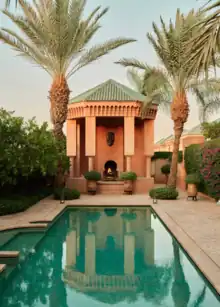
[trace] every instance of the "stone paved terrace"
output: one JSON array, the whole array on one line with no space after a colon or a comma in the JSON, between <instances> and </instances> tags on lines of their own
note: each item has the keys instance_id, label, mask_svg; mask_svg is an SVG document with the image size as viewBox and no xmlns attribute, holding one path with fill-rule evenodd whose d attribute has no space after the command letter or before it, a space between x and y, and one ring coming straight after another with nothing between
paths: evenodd
<instances>
[{"instance_id":1,"label":"stone paved terrace","mask_svg":"<svg viewBox=\"0 0 220 307\"><path fill-rule=\"evenodd\" d=\"M3 230L24 227L46 227L47 223L53 220L67 205L72 206L144 206L151 205L156 212L172 233L177 239L200 269L215 288L219 294L220 292L220 206L217 206L216 203L200 198L198 202L187 201L185 193L181 192L178 200L174 201L158 201L158 204L153 205L151 199L146 195L135 195L131 196L127 195L117 195L113 196L109 195L98 195L94 196L82 195L79 200L67 201L63 204L50 198L46 198L39 203L22 213L0 217L0 231ZM37 221L41 223L36 225L30 223Z\"/></svg>"}]
</instances>

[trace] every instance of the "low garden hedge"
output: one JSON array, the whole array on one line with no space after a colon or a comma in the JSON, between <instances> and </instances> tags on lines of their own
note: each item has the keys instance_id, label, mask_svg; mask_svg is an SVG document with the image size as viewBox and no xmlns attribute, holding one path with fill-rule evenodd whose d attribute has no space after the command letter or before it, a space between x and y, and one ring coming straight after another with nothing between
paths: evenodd
<instances>
[{"instance_id":1,"label":"low garden hedge","mask_svg":"<svg viewBox=\"0 0 220 307\"><path fill-rule=\"evenodd\" d=\"M80 198L80 192L78 190L74 189L64 188L65 189L61 188L58 188L54 190L54 199L57 200L63 199L68 200L72 200Z\"/></svg>"},{"instance_id":2,"label":"low garden hedge","mask_svg":"<svg viewBox=\"0 0 220 307\"><path fill-rule=\"evenodd\" d=\"M38 190L40 191L33 193L35 194L24 196L26 195L13 194L9 196L4 195L4 196L0 198L0 216L21 212L25 211L26 210L30 207L35 204L42 199L48 196L52 193L52 187L48 187L44 188Z\"/></svg>"},{"instance_id":3,"label":"low garden hedge","mask_svg":"<svg viewBox=\"0 0 220 307\"><path fill-rule=\"evenodd\" d=\"M168 159L170 162L172 159L172 152L162 151L158 151L160 152L155 152L153 157L150 159L153 161L159 159ZM183 152L181 151L179 151L178 156L178 163L181 163L183 160Z\"/></svg>"},{"instance_id":4,"label":"low garden hedge","mask_svg":"<svg viewBox=\"0 0 220 307\"><path fill-rule=\"evenodd\" d=\"M179 194L177 190L173 188L163 187L159 188L155 188L150 190L149 193L150 197L153 198L167 200L173 200L177 199L177 198Z\"/></svg>"}]
</instances>

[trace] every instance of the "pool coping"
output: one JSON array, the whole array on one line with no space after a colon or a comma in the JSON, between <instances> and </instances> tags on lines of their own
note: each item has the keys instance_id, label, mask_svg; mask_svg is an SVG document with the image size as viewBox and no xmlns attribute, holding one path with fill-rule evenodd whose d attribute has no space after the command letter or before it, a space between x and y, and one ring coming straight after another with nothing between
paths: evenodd
<instances>
[{"instance_id":1,"label":"pool coping","mask_svg":"<svg viewBox=\"0 0 220 307\"><path fill-rule=\"evenodd\" d=\"M151 207L155 212L170 232L172 236L176 238L176 239L198 268L204 276L210 283L219 295L220 293L220 268L215 262L196 242L192 237L185 232L183 228L179 225L177 221L170 216L163 208L163 201L159 202L159 204L152 204L152 199L150 202L147 196L144 202L128 202L127 205L123 204L120 204L116 206L112 206L112 202L95 205L91 203L88 205L87 200L79 201L66 201L65 204L59 204L53 211L49 212L45 217L41 217L30 219L28 223L12 226L6 227L0 231L2 232L9 230L29 229L47 229L50 223L54 222L66 209L70 208L91 207L95 208L105 207ZM0 269L0 276L2 271Z\"/></svg>"},{"instance_id":2,"label":"pool coping","mask_svg":"<svg viewBox=\"0 0 220 307\"><path fill-rule=\"evenodd\" d=\"M152 205L152 207L155 212L169 230L173 237L175 237L178 242L189 256L201 272L210 283L215 290L220 294L220 269L218 265L214 261L214 260L209 257L198 245L174 220L169 214L161 209L161 204L160 206L156 205Z\"/></svg>"}]
</instances>

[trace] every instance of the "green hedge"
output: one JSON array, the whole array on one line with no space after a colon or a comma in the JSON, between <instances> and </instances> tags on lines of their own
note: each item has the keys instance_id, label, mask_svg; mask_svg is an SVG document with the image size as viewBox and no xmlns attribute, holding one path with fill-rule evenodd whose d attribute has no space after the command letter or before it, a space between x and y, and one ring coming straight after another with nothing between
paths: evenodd
<instances>
[{"instance_id":1,"label":"green hedge","mask_svg":"<svg viewBox=\"0 0 220 307\"><path fill-rule=\"evenodd\" d=\"M4 194L4 196L0 198L0 216L10 214L21 212L25 211L27 209L42 199L48 196L52 193L52 187L47 187L40 189L31 195L25 195L27 196L17 194L11 195L7 197Z\"/></svg>"},{"instance_id":2,"label":"green hedge","mask_svg":"<svg viewBox=\"0 0 220 307\"><path fill-rule=\"evenodd\" d=\"M168 159L170 162L172 159L172 152L170 152L164 151L166 152L161 151L159 152L155 152L153 157L150 159L153 161L159 159ZM183 155L182 151L179 151L178 156L178 163L181 163L183 160Z\"/></svg>"},{"instance_id":3,"label":"green hedge","mask_svg":"<svg viewBox=\"0 0 220 307\"><path fill-rule=\"evenodd\" d=\"M153 198L167 200L172 200L177 199L177 198L179 194L177 190L172 188L164 187L160 187L162 188L155 188L150 190L149 193L150 197Z\"/></svg>"}]
</instances>

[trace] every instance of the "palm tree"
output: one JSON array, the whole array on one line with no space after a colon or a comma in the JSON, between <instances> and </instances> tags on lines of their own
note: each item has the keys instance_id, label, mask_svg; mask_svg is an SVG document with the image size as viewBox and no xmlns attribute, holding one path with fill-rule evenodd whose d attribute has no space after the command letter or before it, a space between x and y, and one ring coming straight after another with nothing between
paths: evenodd
<instances>
[{"instance_id":1,"label":"palm tree","mask_svg":"<svg viewBox=\"0 0 220 307\"><path fill-rule=\"evenodd\" d=\"M197 24L198 29L199 27L198 35L194 36L191 41L191 46L193 50L190 60L194 62L193 67L195 73L199 74L202 65L208 75L210 64L211 62L215 66L219 66L219 54L220 48L219 50L220 36L220 1L218 0L212 4L208 6L207 5L214 1L210 0L206 2L206 5L202 8L202 12L209 13L202 21ZM215 58L217 54L217 59Z\"/></svg>"},{"instance_id":2,"label":"palm tree","mask_svg":"<svg viewBox=\"0 0 220 307\"><path fill-rule=\"evenodd\" d=\"M158 79L160 82L160 88L162 92L170 89L172 93L171 113L171 117L174 123L174 146L171 165L171 170L168 182L168 187L176 188L177 173L178 155L180 140L186 122L189 114L189 106L187 98L187 92L190 87L191 81L195 76L191 66L193 64L188 60L190 52L188 43L200 28L194 26L203 18L202 13L191 11L185 16L177 10L175 23L172 22L167 26L161 17L161 28L160 30L154 22L153 27L154 35L148 33L147 36L159 59L162 67L157 68ZM133 67L141 69L145 69L146 65L141 63L135 59L123 59L116 63L118 63L126 67Z\"/></svg>"},{"instance_id":3,"label":"palm tree","mask_svg":"<svg viewBox=\"0 0 220 307\"><path fill-rule=\"evenodd\" d=\"M173 268L174 275L174 279L171 292L174 304L175 307L187 307L189 303L190 299L190 288L184 274L184 272L180 259L180 254L179 249L180 249L178 244L173 238L174 265ZM195 301L192 302L191 306L194 307L198 307L204 302L206 290L206 286L204 286L201 292L199 292L195 300Z\"/></svg>"},{"instance_id":4,"label":"palm tree","mask_svg":"<svg viewBox=\"0 0 220 307\"><path fill-rule=\"evenodd\" d=\"M195 81L195 82L192 81L190 86L192 94L195 96L199 109L199 118L201 123L207 122L209 116L213 114L220 109L220 79L209 79L208 82L205 78L202 82ZM152 93L149 93L151 86L148 81L145 77L145 85L144 82L144 74L140 71L136 69L132 68L133 69L129 69L127 74L129 81L136 91L146 96L152 96ZM156 101L160 108L162 108L168 111L170 107L171 101L166 99L161 95L159 98L158 95ZM156 79L156 86L160 86Z\"/></svg>"},{"instance_id":5,"label":"palm tree","mask_svg":"<svg viewBox=\"0 0 220 307\"><path fill-rule=\"evenodd\" d=\"M53 81L49 94L51 109L50 108L54 134L57 139L62 139L64 135L62 129L67 117L67 109L70 92L67 80L80 69L113 50L125 44L136 41L132 39L123 38L111 39L88 49L88 45L94 36L101 27L99 21L107 12L108 8L101 9L100 6L94 9L86 19L84 16L84 11L86 4L86 0L36 0L31 4L23 0L17 0L22 13L13 14L6 9L2 13L7 16L20 31L20 33L11 29L1 28L0 33L0 40L10 46L26 58L43 68L51 77Z\"/></svg>"}]
</instances>

